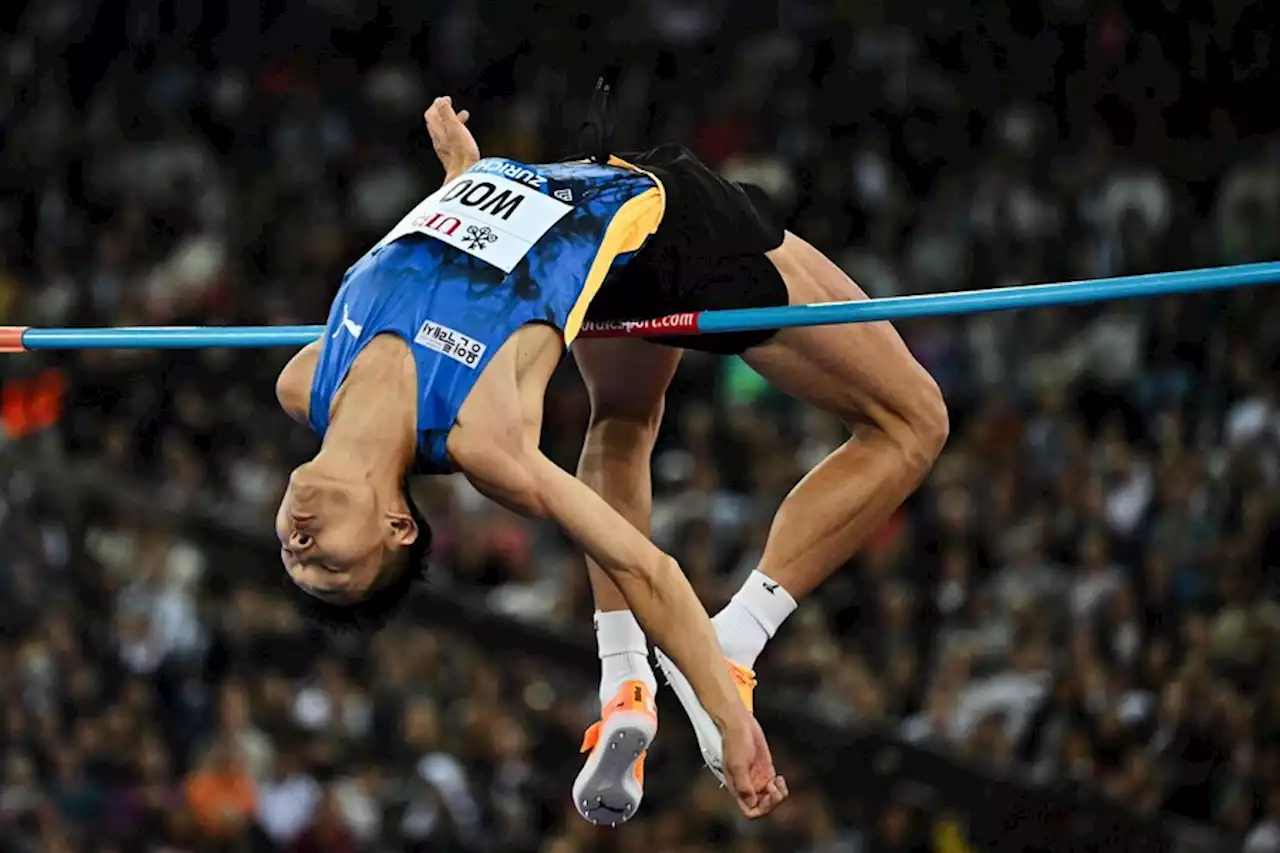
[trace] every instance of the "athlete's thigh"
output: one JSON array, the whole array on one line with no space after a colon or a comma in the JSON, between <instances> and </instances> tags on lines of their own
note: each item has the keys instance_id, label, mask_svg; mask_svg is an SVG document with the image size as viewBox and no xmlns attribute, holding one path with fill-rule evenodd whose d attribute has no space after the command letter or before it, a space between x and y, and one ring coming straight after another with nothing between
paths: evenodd
<instances>
[{"instance_id":1,"label":"athlete's thigh","mask_svg":"<svg viewBox=\"0 0 1280 853\"><path fill-rule=\"evenodd\" d=\"M782 391L814 404L852 426L869 420L878 423L912 417L919 411L936 408L937 385L909 351L899 333L887 322L877 322L781 329L766 344L747 350L742 357L757 371ZM783 246L769 255L786 283L790 305L866 300L867 296L841 269L805 241L788 232Z\"/></svg>"},{"instance_id":2,"label":"athlete's thigh","mask_svg":"<svg viewBox=\"0 0 1280 853\"><path fill-rule=\"evenodd\" d=\"M660 414L667 389L679 365L682 350L652 343L639 339L606 339L602 340L577 340L573 345L573 353L591 400L593 416L619 416L648 417L656 413Z\"/></svg>"}]
</instances>

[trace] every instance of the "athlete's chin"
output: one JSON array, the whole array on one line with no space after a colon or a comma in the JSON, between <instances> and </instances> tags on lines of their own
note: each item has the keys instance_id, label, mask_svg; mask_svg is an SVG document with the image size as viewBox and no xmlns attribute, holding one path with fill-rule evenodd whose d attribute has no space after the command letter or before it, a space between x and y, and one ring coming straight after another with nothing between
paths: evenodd
<instances>
[{"instance_id":1,"label":"athlete's chin","mask_svg":"<svg viewBox=\"0 0 1280 853\"><path fill-rule=\"evenodd\" d=\"M350 485L347 481L331 473L319 470L310 462L296 468L290 475L286 493L296 503L303 504L314 503L328 494L350 491Z\"/></svg>"},{"instance_id":2,"label":"athlete's chin","mask_svg":"<svg viewBox=\"0 0 1280 853\"><path fill-rule=\"evenodd\" d=\"M331 578L325 578L322 583L309 583L295 576L294 581L299 588L312 597L329 604L346 606L358 603L368 596L369 590L367 585L357 583L349 577L335 579Z\"/></svg>"},{"instance_id":3,"label":"athlete's chin","mask_svg":"<svg viewBox=\"0 0 1280 853\"><path fill-rule=\"evenodd\" d=\"M291 478L281 501L281 515L302 532L314 532L339 519L365 509L370 502L359 490L352 488L346 483L324 478Z\"/></svg>"}]
</instances>

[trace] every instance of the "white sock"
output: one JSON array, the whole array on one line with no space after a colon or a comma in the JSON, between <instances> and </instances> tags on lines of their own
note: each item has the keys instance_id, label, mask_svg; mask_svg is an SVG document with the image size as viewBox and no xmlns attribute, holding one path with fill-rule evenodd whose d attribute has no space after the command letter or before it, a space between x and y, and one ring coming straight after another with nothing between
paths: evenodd
<instances>
[{"instance_id":1,"label":"white sock","mask_svg":"<svg viewBox=\"0 0 1280 853\"><path fill-rule=\"evenodd\" d=\"M599 657L601 661L601 677L599 695L602 706L612 700L626 682L634 680L643 681L651 692L656 692L657 682L649 660L646 637L630 610L604 612L596 610L594 618Z\"/></svg>"},{"instance_id":2,"label":"white sock","mask_svg":"<svg viewBox=\"0 0 1280 853\"><path fill-rule=\"evenodd\" d=\"M768 641L796 608L797 604L790 594L777 583L758 571L753 571L742 587L712 621L722 648L728 658L739 665L752 668Z\"/></svg>"}]
</instances>

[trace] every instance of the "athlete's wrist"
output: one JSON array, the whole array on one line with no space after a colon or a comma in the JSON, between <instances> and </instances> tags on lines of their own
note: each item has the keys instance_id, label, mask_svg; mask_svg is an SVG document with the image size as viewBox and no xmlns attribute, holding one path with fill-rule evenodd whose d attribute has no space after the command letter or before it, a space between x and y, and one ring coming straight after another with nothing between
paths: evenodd
<instances>
[{"instance_id":1,"label":"athlete's wrist","mask_svg":"<svg viewBox=\"0 0 1280 853\"><path fill-rule=\"evenodd\" d=\"M450 166L446 171L445 183L446 183L459 177L480 161L477 159L470 160L456 163Z\"/></svg>"},{"instance_id":2,"label":"athlete's wrist","mask_svg":"<svg viewBox=\"0 0 1280 853\"><path fill-rule=\"evenodd\" d=\"M736 696L731 706L721 711L715 711L707 709L708 714L723 737L750 729L751 714Z\"/></svg>"}]
</instances>

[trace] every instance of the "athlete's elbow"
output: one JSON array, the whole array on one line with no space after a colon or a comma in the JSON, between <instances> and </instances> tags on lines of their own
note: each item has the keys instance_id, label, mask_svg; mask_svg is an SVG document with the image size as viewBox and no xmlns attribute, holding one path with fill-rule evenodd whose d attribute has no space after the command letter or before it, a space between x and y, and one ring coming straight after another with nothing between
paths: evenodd
<instances>
[{"instance_id":1,"label":"athlete's elbow","mask_svg":"<svg viewBox=\"0 0 1280 853\"><path fill-rule=\"evenodd\" d=\"M499 502L515 512L527 518L539 519L549 517L549 505L545 495L536 478L526 473L524 476L516 477L508 481Z\"/></svg>"},{"instance_id":2,"label":"athlete's elbow","mask_svg":"<svg viewBox=\"0 0 1280 853\"><path fill-rule=\"evenodd\" d=\"M530 518L540 519L549 517L548 506L541 493L535 489L517 491L513 496L512 501L516 512Z\"/></svg>"}]
</instances>

